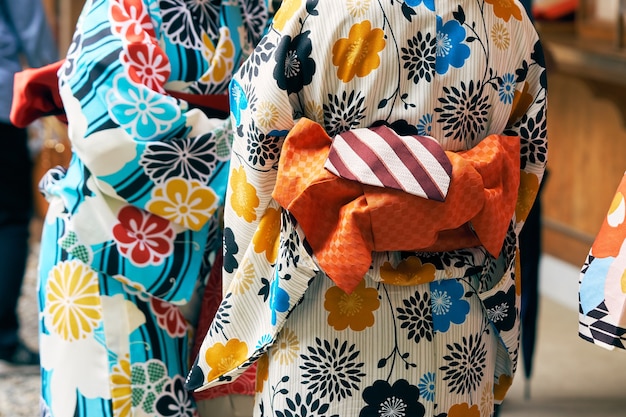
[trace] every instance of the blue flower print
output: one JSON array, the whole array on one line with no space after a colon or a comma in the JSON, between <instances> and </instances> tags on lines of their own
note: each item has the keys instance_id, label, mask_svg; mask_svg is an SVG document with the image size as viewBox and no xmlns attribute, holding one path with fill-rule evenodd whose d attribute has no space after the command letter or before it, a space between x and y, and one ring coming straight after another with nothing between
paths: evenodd
<instances>
[{"instance_id":1,"label":"blue flower print","mask_svg":"<svg viewBox=\"0 0 626 417\"><path fill-rule=\"evenodd\" d=\"M439 74L445 74L451 66L458 68L462 67L465 61L470 55L470 49L466 44L462 43L465 39L466 31L457 20L450 20L444 24L441 17L437 15L437 49L436 72Z\"/></svg>"},{"instance_id":2,"label":"blue flower print","mask_svg":"<svg viewBox=\"0 0 626 417\"><path fill-rule=\"evenodd\" d=\"M418 135L426 136L430 136L432 132L432 124L433 118L432 114L429 113L422 116L419 120L416 127L417 127L417 131Z\"/></svg>"},{"instance_id":3,"label":"blue flower print","mask_svg":"<svg viewBox=\"0 0 626 417\"><path fill-rule=\"evenodd\" d=\"M144 86L134 84L120 75L114 82L114 87L109 92L106 97L111 118L130 134L133 138L146 141L162 139L169 132L176 131L186 123L180 112L180 107L174 98L157 93Z\"/></svg>"},{"instance_id":4,"label":"blue flower print","mask_svg":"<svg viewBox=\"0 0 626 417\"><path fill-rule=\"evenodd\" d=\"M231 113L234 118L235 126L239 126L241 123L241 112L248 107L248 100L240 84L234 79L230 82L230 93Z\"/></svg>"},{"instance_id":5,"label":"blue flower print","mask_svg":"<svg viewBox=\"0 0 626 417\"><path fill-rule=\"evenodd\" d=\"M405 3L409 6L414 7L418 6L422 4L430 10L435 12L435 9L434 0L406 0Z\"/></svg>"},{"instance_id":6,"label":"blue flower print","mask_svg":"<svg viewBox=\"0 0 626 417\"><path fill-rule=\"evenodd\" d=\"M424 398L424 400L429 401L433 401L435 396L435 374L432 372L427 372L420 378L418 386L420 393L420 397Z\"/></svg>"},{"instance_id":7,"label":"blue flower print","mask_svg":"<svg viewBox=\"0 0 626 417\"><path fill-rule=\"evenodd\" d=\"M289 308L289 294L283 289L279 287L280 280L277 272L274 279L270 285L269 305L272 312L272 320L271 318L272 325L276 325L277 319L277 312L286 312Z\"/></svg>"},{"instance_id":8,"label":"blue flower print","mask_svg":"<svg viewBox=\"0 0 626 417\"><path fill-rule=\"evenodd\" d=\"M512 104L515 93L515 89L516 83L514 74L508 73L501 78L500 83L498 90L500 101L506 104Z\"/></svg>"},{"instance_id":9,"label":"blue flower print","mask_svg":"<svg viewBox=\"0 0 626 417\"><path fill-rule=\"evenodd\" d=\"M437 281L430 283L431 297L431 303L434 331L443 332L448 331L451 323L459 324L463 323L470 309L469 302L463 299L465 291L463 285L454 279L447 279L445 280Z\"/></svg>"}]
</instances>

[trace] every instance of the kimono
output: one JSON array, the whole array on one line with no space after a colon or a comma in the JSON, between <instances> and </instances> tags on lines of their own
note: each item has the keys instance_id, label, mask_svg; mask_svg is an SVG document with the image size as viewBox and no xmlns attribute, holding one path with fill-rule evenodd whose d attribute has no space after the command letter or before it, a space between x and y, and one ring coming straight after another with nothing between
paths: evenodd
<instances>
[{"instance_id":1,"label":"kimono","mask_svg":"<svg viewBox=\"0 0 626 417\"><path fill-rule=\"evenodd\" d=\"M620 349L626 349L626 287L624 283L624 274L626 270L626 222L626 173L620 182L598 233L581 268L579 284L579 336L584 340L609 350Z\"/></svg>"},{"instance_id":2,"label":"kimono","mask_svg":"<svg viewBox=\"0 0 626 417\"><path fill-rule=\"evenodd\" d=\"M199 391L233 381L254 363L257 370L254 416L491 416L513 381L518 357L520 293L517 238L540 185L547 159L545 62L537 34L519 2L496 0L396 0L381 2L362 0L286 0L276 14L271 27L230 83L231 111L234 139L225 205L223 251L225 295L187 379L187 388ZM433 224L470 209L461 204L452 209L443 202L428 202L428 215L411 211L418 200L381 187L359 184L364 196L342 199L342 192L351 193L355 183L332 178L319 155L336 146L338 138L382 126L402 136L431 138L452 161L452 174L448 196L452 195L456 169L467 163L455 159L478 148L487 139L517 140L514 162L502 162L499 167L517 180L498 185L498 192L514 192L511 212L492 210L496 218L507 217L498 244L485 245L474 231L475 218L433 231ZM406 210L395 211L375 216L370 206L388 193L401 204L411 198ZM394 248L394 233L419 240L421 233L434 233L435 238L417 247ZM355 241L334 238L351 221L365 223ZM364 235L388 228L392 230L388 245ZM284 194L308 193L295 212ZM478 193L486 197L493 192L485 183ZM309 234L326 234L330 239L310 239ZM476 190L459 188L457 198ZM488 236L489 218L481 220ZM316 189L332 180L336 186ZM333 278L328 268L341 272ZM342 280L356 274L358 279Z\"/></svg>"},{"instance_id":3,"label":"kimono","mask_svg":"<svg viewBox=\"0 0 626 417\"><path fill-rule=\"evenodd\" d=\"M233 73L250 53L267 28L271 11L266 1L217 1L200 3L177 0L88 0L84 6L69 51L58 72L58 88L67 119L73 154L68 168L54 167L39 183L49 203L41 240L39 274L40 343L42 382L42 415L55 417L108 416L197 416L195 401L182 384L189 369L193 331L190 301L209 273L216 252L221 248L220 216L224 198L231 147L227 87Z\"/></svg>"}]
</instances>

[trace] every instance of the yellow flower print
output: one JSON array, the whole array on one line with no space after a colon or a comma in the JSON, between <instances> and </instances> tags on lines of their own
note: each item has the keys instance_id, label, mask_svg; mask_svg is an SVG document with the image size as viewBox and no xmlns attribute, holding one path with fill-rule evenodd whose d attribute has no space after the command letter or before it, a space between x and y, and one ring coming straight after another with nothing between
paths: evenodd
<instances>
[{"instance_id":1,"label":"yellow flower print","mask_svg":"<svg viewBox=\"0 0 626 417\"><path fill-rule=\"evenodd\" d=\"M279 237L281 221L280 210L273 208L269 208L263 215L259 223L259 225L253 237L254 248L256 253L260 253L265 252L265 255L268 262L272 263L276 260L280 241Z\"/></svg>"},{"instance_id":2,"label":"yellow flower print","mask_svg":"<svg viewBox=\"0 0 626 417\"><path fill-rule=\"evenodd\" d=\"M498 377L498 383L494 387L494 401L502 401L505 397L508 390L511 387L513 380L512 376L503 374Z\"/></svg>"},{"instance_id":3,"label":"yellow flower print","mask_svg":"<svg viewBox=\"0 0 626 417\"><path fill-rule=\"evenodd\" d=\"M256 193L255 187L247 182L247 176L243 167L231 170L230 186L232 191L231 198L231 205L235 213L248 222L252 222L257 218L255 209L259 206L260 201Z\"/></svg>"},{"instance_id":4,"label":"yellow flower print","mask_svg":"<svg viewBox=\"0 0 626 417\"><path fill-rule=\"evenodd\" d=\"M244 259L241 267L237 271L230 286L229 291L235 294L240 295L245 293L251 287L255 277L255 272L254 265L248 259Z\"/></svg>"},{"instance_id":5,"label":"yellow flower print","mask_svg":"<svg viewBox=\"0 0 626 417\"><path fill-rule=\"evenodd\" d=\"M492 28L491 33L491 37L496 47L501 50L505 50L509 48L510 44L510 35L508 30L505 25L501 22L497 22Z\"/></svg>"},{"instance_id":6,"label":"yellow flower print","mask_svg":"<svg viewBox=\"0 0 626 417\"><path fill-rule=\"evenodd\" d=\"M520 171L520 182L515 213L517 222L525 221L529 214L534 202L539 189L539 180L536 174Z\"/></svg>"},{"instance_id":7,"label":"yellow flower print","mask_svg":"<svg viewBox=\"0 0 626 417\"><path fill-rule=\"evenodd\" d=\"M494 14L498 17L508 22L512 16L517 20L522 21L522 13L519 7L515 4L514 0L486 0L486 3L493 5L494 10Z\"/></svg>"},{"instance_id":8,"label":"yellow flower print","mask_svg":"<svg viewBox=\"0 0 626 417\"><path fill-rule=\"evenodd\" d=\"M225 81L230 75L234 67L234 62L235 48L228 28L222 26L217 47L216 49L206 33L202 34L203 43L207 49L203 53L204 57L210 64L209 70L201 77L201 81L219 83Z\"/></svg>"},{"instance_id":9,"label":"yellow flower print","mask_svg":"<svg viewBox=\"0 0 626 417\"><path fill-rule=\"evenodd\" d=\"M283 328L275 344L271 351L272 356L272 360L278 361L279 364L284 365L290 365L297 356L300 350L299 340L294 332L288 328Z\"/></svg>"},{"instance_id":10,"label":"yellow flower print","mask_svg":"<svg viewBox=\"0 0 626 417\"><path fill-rule=\"evenodd\" d=\"M203 226L213 214L217 207L218 197L212 189L203 185L199 181L193 180L185 180L181 178L171 178L153 190L152 199L147 206L147 210L180 225L196 231L201 229Z\"/></svg>"},{"instance_id":11,"label":"yellow flower print","mask_svg":"<svg viewBox=\"0 0 626 417\"><path fill-rule=\"evenodd\" d=\"M481 416L490 416L492 413L494 405L494 400L493 389L492 385L489 381L484 387L482 392L480 404L480 410Z\"/></svg>"},{"instance_id":12,"label":"yellow flower print","mask_svg":"<svg viewBox=\"0 0 626 417\"><path fill-rule=\"evenodd\" d=\"M435 273L436 269L434 265L429 263L423 265L420 259L414 256L411 256L398 264L397 268L393 268L389 262L385 262L380 269L381 278L386 284L402 286L416 285L431 282L435 279Z\"/></svg>"},{"instance_id":13,"label":"yellow flower print","mask_svg":"<svg viewBox=\"0 0 626 417\"><path fill-rule=\"evenodd\" d=\"M333 64L338 67L337 74L338 78L347 83L353 79L355 75L362 78L380 66L380 58L378 53L383 50L385 46L384 33L382 29L378 28L371 29L370 21L366 20L352 26L349 33L349 37L340 39L335 43L332 50L333 56Z\"/></svg>"},{"instance_id":14,"label":"yellow flower print","mask_svg":"<svg viewBox=\"0 0 626 417\"><path fill-rule=\"evenodd\" d=\"M258 106L256 113L256 117L258 121L259 125L265 129L269 130L275 126L278 115L278 110L276 106L272 103L267 101L262 101Z\"/></svg>"},{"instance_id":15,"label":"yellow flower print","mask_svg":"<svg viewBox=\"0 0 626 417\"><path fill-rule=\"evenodd\" d=\"M100 324L102 313L100 301L99 286L97 273L86 265L76 260L61 262L51 270L47 284L44 314L50 321L50 327L63 339L69 341L75 341L83 339L95 329Z\"/></svg>"},{"instance_id":16,"label":"yellow flower print","mask_svg":"<svg viewBox=\"0 0 626 417\"><path fill-rule=\"evenodd\" d=\"M370 0L347 0L347 4L346 4L348 12L351 16L357 18L361 18L366 13L370 6Z\"/></svg>"},{"instance_id":17,"label":"yellow flower print","mask_svg":"<svg viewBox=\"0 0 626 417\"><path fill-rule=\"evenodd\" d=\"M323 110L322 106L318 103L313 101L307 101L305 104L305 113L309 119L313 121L318 123L323 124L324 121Z\"/></svg>"},{"instance_id":18,"label":"yellow flower print","mask_svg":"<svg viewBox=\"0 0 626 417\"><path fill-rule=\"evenodd\" d=\"M480 411L477 404L472 405L471 407L466 403L462 403L460 404L456 404L451 407L448 412L448 417L481 417Z\"/></svg>"},{"instance_id":19,"label":"yellow flower print","mask_svg":"<svg viewBox=\"0 0 626 417\"><path fill-rule=\"evenodd\" d=\"M267 353L262 355L257 362L255 391L258 393L263 391L264 382L268 380L269 372L269 358Z\"/></svg>"},{"instance_id":20,"label":"yellow flower print","mask_svg":"<svg viewBox=\"0 0 626 417\"><path fill-rule=\"evenodd\" d=\"M525 82L524 83L521 91L516 89L514 96L508 121L507 125L512 125L525 114L531 105L534 99L532 95L528 92L529 88L529 84Z\"/></svg>"},{"instance_id":21,"label":"yellow flower print","mask_svg":"<svg viewBox=\"0 0 626 417\"><path fill-rule=\"evenodd\" d=\"M206 362L211 368L211 370L207 376L207 381L210 381L234 369L243 363L248 357L248 348L246 343L237 339L231 339L224 345L218 342L206 350L205 355Z\"/></svg>"},{"instance_id":22,"label":"yellow flower print","mask_svg":"<svg viewBox=\"0 0 626 417\"><path fill-rule=\"evenodd\" d=\"M131 367L128 358L128 354L126 357L113 367L110 378L113 409L115 417L131 417L132 396L131 381Z\"/></svg>"},{"instance_id":23,"label":"yellow flower print","mask_svg":"<svg viewBox=\"0 0 626 417\"><path fill-rule=\"evenodd\" d=\"M374 325L375 320L373 312L379 308L380 304L377 289L365 286L365 281L361 281L354 291L348 294L336 286L331 287L326 291L325 298L324 307L329 313L327 321L330 326L339 331L349 327L354 331L361 331Z\"/></svg>"},{"instance_id":24,"label":"yellow flower print","mask_svg":"<svg viewBox=\"0 0 626 417\"><path fill-rule=\"evenodd\" d=\"M282 31L287 21L289 21L301 6L302 0L283 0L279 9L275 14L273 21L273 28L279 31Z\"/></svg>"}]
</instances>

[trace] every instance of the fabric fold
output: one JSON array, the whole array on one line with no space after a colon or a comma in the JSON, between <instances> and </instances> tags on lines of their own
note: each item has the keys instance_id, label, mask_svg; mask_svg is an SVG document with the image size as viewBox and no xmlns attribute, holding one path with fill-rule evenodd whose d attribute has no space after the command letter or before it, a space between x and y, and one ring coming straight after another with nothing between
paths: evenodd
<instances>
[{"instance_id":1,"label":"fabric fold","mask_svg":"<svg viewBox=\"0 0 626 417\"><path fill-rule=\"evenodd\" d=\"M447 251L483 245L491 255L498 257L509 225L514 214L520 180L519 137L499 135L489 135L469 151L445 152L452 166L451 182L444 202L423 198L398 189L368 185L336 176L324 168L333 141L319 124L304 118L299 120L286 139L282 150L273 198L296 218L322 269L340 288L349 293L360 283L370 266L373 251Z\"/></svg>"}]
</instances>

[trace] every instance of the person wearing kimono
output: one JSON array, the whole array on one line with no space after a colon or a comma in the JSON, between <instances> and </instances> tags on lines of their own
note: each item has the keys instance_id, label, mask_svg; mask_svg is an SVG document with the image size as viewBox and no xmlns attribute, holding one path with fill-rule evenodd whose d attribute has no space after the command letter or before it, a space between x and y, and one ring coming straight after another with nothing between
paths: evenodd
<instances>
[{"instance_id":1,"label":"person wearing kimono","mask_svg":"<svg viewBox=\"0 0 626 417\"><path fill-rule=\"evenodd\" d=\"M68 168L55 167L41 180L40 187L49 203L41 240L38 288L39 292L42 393L41 415L58 417L155 416L197 416L196 403L183 384L190 365L190 351L193 339L194 296L209 273L216 254L221 249L221 219L231 148L227 87L232 75L267 29L272 5L265 0L196 2L177 0L87 0L65 59L50 70L58 69L58 88L65 112L73 154Z\"/></svg>"},{"instance_id":2,"label":"person wearing kimono","mask_svg":"<svg viewBox=\"0 0 626 417\"><path fill-rule=\"evenodd\" d=\"M518 361L520 294L517 238L540 185L547 159L545 64L539 38L521 3L513 0L396 0L381 2L365 0L284 0L269 30L232 80L230 90L234 138L224 216L224 296L185 385L196 392L233 381L254 363L257 370L254 416L491 416L511 385Z\"/></svg>"}]
</instances>

